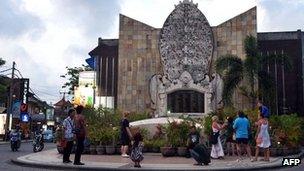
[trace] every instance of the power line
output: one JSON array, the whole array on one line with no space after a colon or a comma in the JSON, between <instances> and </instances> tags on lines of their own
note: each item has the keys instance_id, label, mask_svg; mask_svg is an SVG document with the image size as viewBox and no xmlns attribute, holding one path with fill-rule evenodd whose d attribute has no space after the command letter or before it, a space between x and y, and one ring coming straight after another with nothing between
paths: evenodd
<instances>
[{"instance_id":1,"label":"power line","mask_svg":"<svg viewBox=\"0 0 304 171\"><path fill-rule=\"evenodd\" d=\"M48 96L58 97L54 95L40 90L35 89L35 91L40 92L41 94L50 95Z\"/></svg>"},{"instance_id":2,"label":"power line","mask_svg":"<svg viewBox=\"0 0 304 171\"><path fill-rule=\"evenodd\" d=\"M8 69L0 71L0 73L5 72L13 69L11 68Z\"/></svg>"}]
</instances>

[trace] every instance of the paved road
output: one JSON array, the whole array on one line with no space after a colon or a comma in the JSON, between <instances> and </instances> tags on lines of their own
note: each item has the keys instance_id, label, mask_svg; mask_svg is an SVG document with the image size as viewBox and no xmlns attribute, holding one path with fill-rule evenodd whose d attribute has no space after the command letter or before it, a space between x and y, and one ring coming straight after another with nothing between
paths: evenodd
<instances>
[{"instance_id":1,"label":"paved road","mask_svg":"<svg viewBox=\"0 0 304 171\"><path fill-rule=\"evenodd\" d=\"M23 143L22 142L21 147L18 152L11 152L9 144L4 145L0 145L0 171L4 170L11 171L55 171L51 169L33 168L15 165L9 161L12 159L21 156L26 155L32 153L32 144L30 143ZM304 158L301 165L297 167L289 168L283 168L270 170L273 171L278 171L276 170L283 171L303 171L304 169ZM55 144L51 143L46 143L45 148L45 150L55 148Z\"/></svg>"},{"instance_id":2,"label":"paved road","mask_svg":"<svg viewBox=\"0 0 304 171\"><path fill-rule=\"evenodd\" d=\"M33 152L32 149L32 143L28 142L23 142L25 143L22 143L20 148L18 152L12 152L10 148L9 144L4 144L0 145L0 171L42 171L46 171L50 169L33 168L18 166L10 162L10 160L18 157L21 156L29 154ZM47 149L55 148L55 144L53 143L46 143L45 146L44 150Z\"/></svg>"}]
</instances>

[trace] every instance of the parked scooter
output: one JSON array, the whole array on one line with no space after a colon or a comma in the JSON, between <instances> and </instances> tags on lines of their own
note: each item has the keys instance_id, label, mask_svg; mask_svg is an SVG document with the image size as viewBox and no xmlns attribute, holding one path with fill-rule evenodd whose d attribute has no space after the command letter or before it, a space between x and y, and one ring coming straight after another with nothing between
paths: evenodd
<instances>
[{"instance_id":1,"label":"parked scooter","mask_svg":"<svg viewBox=\"0 0 304 171\"><path fill-rule=\"evenodd\" d=\"M33 152L38 152L42 151L44 147L44 143L42 131L38 132L35 132L33 143Z\"/></svg>"},{"instance_id":2,"label":"parked scooter","mask_svg":"<svg viewBox=\"0 0 304 171\"><path fill-rule=\"evenodd\" d=\"M21 136L19 131L17 130L12 130L11 134L10 135L10 139L11 149L14 153L14 151L18 151L19 147L20 149L21 141Z\"/></svg>"}]
</instances>

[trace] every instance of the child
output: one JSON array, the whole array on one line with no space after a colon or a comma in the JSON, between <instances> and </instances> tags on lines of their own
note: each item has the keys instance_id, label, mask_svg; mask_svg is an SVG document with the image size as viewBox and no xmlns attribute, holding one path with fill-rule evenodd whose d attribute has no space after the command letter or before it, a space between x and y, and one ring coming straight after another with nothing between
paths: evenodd
<instances>
[{"instance_id":1,"label":"child","mask_svg":"<svg viewBox=\"0 0 304 171\"><path fill-rule=\"evenodd\" d=\"M142 151L143 147L143 138L139 131L137 131L137 132L134 136L134 142L132 146L131 153L130 157L133 162L135 163L134 166L135 167L139 168L141 167L140 162L144 159Z\"/></svg>"},{"instance_id":2,"label":"child","mask_svg":"<svg viewBox=\"0 0 304 171\"><path fill-rule=\"evenodd\" d=\"M255 158L251 161L257 161L259 152L259 148L263 148L264 150L264 159L261 160L266 161L270 162L269 161L269 159L270 153L269 148L271 144L270 142L270 138L268 130L269 125L268 120L263 114L260 114L260 118L258 122L256 124L258 127L256 139L256 147Z\"/></svg>"}]
</instances>

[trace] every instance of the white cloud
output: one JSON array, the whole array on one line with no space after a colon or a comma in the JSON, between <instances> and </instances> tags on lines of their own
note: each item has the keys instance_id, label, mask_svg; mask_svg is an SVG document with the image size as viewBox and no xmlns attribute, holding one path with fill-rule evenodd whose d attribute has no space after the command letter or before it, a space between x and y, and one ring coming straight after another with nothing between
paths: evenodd
<instances>
[{"instance_id":1,"label":"white cloud","mask_svg":"<svg viewBox=\"0 0 304 171\"><path fill-rule=\"evenodd\" d=\"M37 94L43 99L49 101L53 101L60 96L58 93L64 80L60 79L60 75L65 73L65 66L80 66L88 56L88 52L96 46L98 37L107 38L118 38L119 13L121 13L157 28L161 28L167 17L172 11L179 0L89 0L22 0L10 0L6 1L0 1L0 56L8 61L7 68L13 60L17 62L17 66L22 72L24 77L30 78L32 87L37 90ZM194 0L194 3L198 3L198 7L204 14L212 26L217 25L255 6L258 6L258 31L279 31L303 29L304 23L304 0L223 0Z\"/></svg>"}]
</instances>

